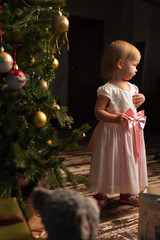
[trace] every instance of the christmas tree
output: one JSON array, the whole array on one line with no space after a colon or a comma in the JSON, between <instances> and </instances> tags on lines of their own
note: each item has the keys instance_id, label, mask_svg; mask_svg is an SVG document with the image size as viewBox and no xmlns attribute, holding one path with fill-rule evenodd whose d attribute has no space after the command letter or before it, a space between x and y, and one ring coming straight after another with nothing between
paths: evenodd
<instances>
[{"instance_id":1,"label":"christmas tree","mask_svg":"<svg viewBox=\"0 0 160 240\"><path fill-rule=\"evenodd\" d=\"M68 138L64 140L59 139L56 127L70 127L73 122L73 118L67 114L67 108L63 106L58 106L56 98L48 89L51 81L55 78L54 72L58 64L54 56L57 51L60 54L62 47L68 47L68 41L67 34L69 22L67 18L68 14L63 9L66 4L64 0L47 0L43 1L39 0L6 0L1 2L0 11L0 42L1 46L0 59L0 113L0 198L16 197L24 210L24 198L28 196L34 187L43 179L50 188L65 187L66 178L76 187L78 181L82 182L89 186L90 182L82 176L73 174L64 164L65 159L60 157L60 153L77 146L78 142L82 139L85 133L89 128L88 124L84 124L78 129L74 129ZM58 124L54 123L56 122L51 120L55 118Z\"/></svg>"}]
</instances>

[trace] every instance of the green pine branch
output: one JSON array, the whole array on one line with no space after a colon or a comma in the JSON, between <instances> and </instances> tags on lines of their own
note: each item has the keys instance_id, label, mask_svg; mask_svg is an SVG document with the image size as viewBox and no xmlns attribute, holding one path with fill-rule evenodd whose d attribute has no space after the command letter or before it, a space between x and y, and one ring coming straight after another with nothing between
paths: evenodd
<instances>
[{"instance_id":1,"label":"green pine branch","mask_svg":"<svg viewBox=\"0 0 160 240\"><path fill-rule=\"evenodd\" d=\"M45 183L49 188L66 187L66 182L70 181L73 187L77 188L78 183L82 183L89 187L91 183L83 176L73 174L65 164L65 159L60 157L60 153L77 147L79 142L90 128L89 124L84 124L78 129L70 130L70 136L64 139L60 139L56 127L63 128L70 126L75 121L72 117L68 115L68 107L57 105L57 99L51 92L38 85L39 80L43 78L49 85L55 78L53 66L53 53L56 53L57 49L53 49L53 42L55 34L52 24L53 16L58 14L60 8L64 15L69 16L63 9L67 2L63 0L50 0L46 1L38 0L0 0L3 7L2 15L3 27L3 44L5 51L13 55L15 44L17 44L17 63L20 69L25 73L27 81L23 88L17 89L10 89L7 84L5 79L7 74L0 74L0 142L0 198L16 197L24 212L26 208L25 198L29 196L34 186L37 186L45 178ZM33 116L38 111L43 112L47 118L47 122L41 128L33 124ZM19 178L27 181L27 186L21 186Z\"/></svg>"}]
</instances>

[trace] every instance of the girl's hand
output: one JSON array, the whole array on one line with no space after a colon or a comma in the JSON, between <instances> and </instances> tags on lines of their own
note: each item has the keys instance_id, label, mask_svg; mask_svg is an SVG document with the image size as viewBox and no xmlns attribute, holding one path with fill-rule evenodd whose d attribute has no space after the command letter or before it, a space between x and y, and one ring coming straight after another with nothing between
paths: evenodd
<instances>
[{"instance_id":1,"label":"girl's hand","mask_svg":"<svg viewBox=\"0 0 160 240\"><path fill-rule=\"evenodd\" d=\"M121 124L125 124L128 120L129 118L126 114L122 113L123 114L118 114L120 115L116 116L115 121L115 123Z\"/></svg>"},{"instance_id":2,"label":"girl's hand","mask_svg":"<svg viewBox=\"0 0 160 240\"><path fill-rule=\"evenodd\" d=\"M134 104L136 108L140 107L145 101L145 96L142 94L136 94L132 96L132 99Z\"/></svg>"}]
</instances>

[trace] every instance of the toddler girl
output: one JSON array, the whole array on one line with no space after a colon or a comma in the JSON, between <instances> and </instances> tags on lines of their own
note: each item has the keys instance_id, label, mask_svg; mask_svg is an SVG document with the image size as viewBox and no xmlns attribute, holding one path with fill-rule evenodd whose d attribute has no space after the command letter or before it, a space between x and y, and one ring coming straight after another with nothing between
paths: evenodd
<instances>
[{"instance_id":1,"label":"toddler girl","mask_svg":"<svg viewBox=\"0 0 160 240\"><path fill-rule=\"evenodd\" d=\"M92 136L88 147L88 151L92 150L92 157L89 177L93 184L91 190L97 193L95 196L101 209L106 205L107 201L106 194L115 194L120 193L120 201L138 206L138 193L148 185L146 161L145 142L144 144L143 130L146 118L144 115L144 111L137 112L137 108L143 104L145 100L144 95L139 93L137 86L129 82L138 70L136 69L141 57L140 53L136 47L126 41L118 40L111 43L106 49L102 57L101 66L102 75L107 81L107 83L97 89L97 99L94 111L95 115L99 122Z\"/></svg>"}]
</instances>

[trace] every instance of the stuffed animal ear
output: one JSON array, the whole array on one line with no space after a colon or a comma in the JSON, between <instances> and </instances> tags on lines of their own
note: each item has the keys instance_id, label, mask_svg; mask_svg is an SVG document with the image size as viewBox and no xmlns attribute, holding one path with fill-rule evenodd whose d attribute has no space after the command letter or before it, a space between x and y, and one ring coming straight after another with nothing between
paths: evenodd
<instances>
[{"instance_id":1,"label":"stuffed animal ear","mask_svg":"<svg viewBox=\"0 0 160 240\"><path fill-rule=\"evenodd\" d=\"M41 209L44 203L44 199L45 201L47 194L48 196L48 191L42 188L36 187L33 189L32 196L33 204L36 209L39 210Z\"/></svg>"},{"instance_id":2,"label":"stuffed animal ear","mask_svg":"<svg viewBox=\"0 0 160 240\"><path fill-rule=\"evenodd\" d=\"M87 238L88 240L91 233L91 228L87 217L85 213L82 217L82 233L84 237L85 235L85 240Z\"/></svg>"}]
</instances>

